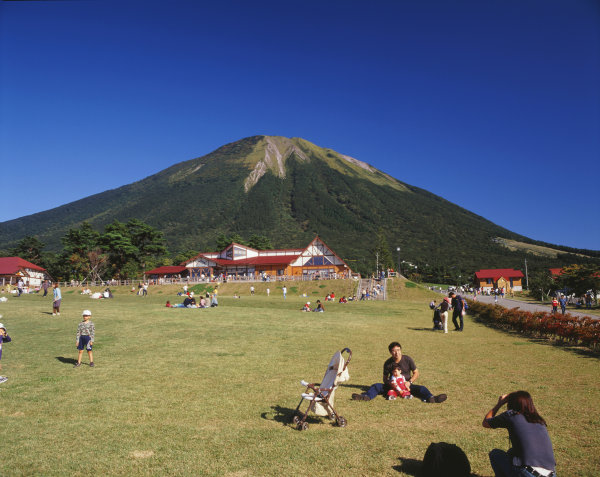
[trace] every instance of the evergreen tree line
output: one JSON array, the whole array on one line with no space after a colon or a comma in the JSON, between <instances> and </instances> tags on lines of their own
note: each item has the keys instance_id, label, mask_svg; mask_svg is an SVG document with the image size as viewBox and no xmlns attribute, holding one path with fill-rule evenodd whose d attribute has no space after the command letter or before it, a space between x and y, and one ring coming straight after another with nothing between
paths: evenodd
<instances>
[{"instance_id":1,"label":"evergreen tree line","mask_svg":"<svg viewBox=\"0 0 600 477\"><path fill-rule=\"evenodd\" d=\"M105 226L103 233L96 230L87 222L83 222L80 227L70 229L61 239L62 251L56 253L44 250L45 244L35 236L27 236L20 240L14 249L0 253L3 256L17 256L45 268L56 281L108 280L113 278L121 280L141 277L144 271L165 265L179 264L197 255L198 251L189 250L170 256L162 233L151 226L137 219L130 219L125 224L116 220ZM260 250L273 248L269 238L253 233L248 240L235 233L230 235L219 234L214 251L220 251L233 242Z\"/></svg>"}]
</instances>

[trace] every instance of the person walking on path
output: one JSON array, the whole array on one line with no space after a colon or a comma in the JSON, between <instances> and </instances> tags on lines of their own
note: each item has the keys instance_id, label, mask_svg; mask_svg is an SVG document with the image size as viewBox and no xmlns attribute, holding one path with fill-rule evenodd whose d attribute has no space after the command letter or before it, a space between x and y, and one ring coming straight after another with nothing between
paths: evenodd
<instances>
[{"instance_id":1,"label":"person walking on path","mask_svg":"<svg viewBox=\"0 0 600 477\"><path fill-rule=\"evenodd\" d=\"M559 300L559 306L560 304L562 314L564 315L566 312L567 299L564 294L563 294Z\"/></svg>"},{"instance_id":2,"label":"person walking on path","mask_svg":"<svg viewBox=\"0 0 600 477\"><path fill-rule=\"evenodd\" d=\"M500 396L497 403L485 416L482 424L484 428L507 428L512 447L508 452L498 449L493 449L489 454L490 462L496 477L555 477L555 460L552 445L545 420L540 416L535 407L531 395L526 391L518 391ZM507 411L499 415L495 414L507 403Z\"/></svg>"},{"instance_id":3,"label":"person walking on path","mask_svg":"<svg viewBox=\"0 0 600 477\"><path fill-rule=\"evenodd\" d=\"M85 309L82 313L83 321L78 325L76 339L76 344L78 351L78 356L77 363L73 366L77 368L81 366L81 362L84 349L88 352L90 367L94 367L93 355L92 348L95 336L95 327L93 322L89 321L91 316L91 311Z\"/></svg>"},{"instance_id":4,"label":"person walking on path","mask_svg":"<svg viewBox=\"0 0 600 477\"><path fill-rule=\"evenodd\" d=\"M557 312L559 302L558 301L556 297L554 297L551 303L552 307L552 313L556 314Z\"/></svg>"},{"instance_id":5,"label":"person walking on path","mask_svg":"<svg viewBox=\"0 0 600 477\"><path fill-rule=\"evenodd\" d=\"M53 316L60 315L60 309L62 297L58 282L55 282L53 288Z\"/></svg>"}]
</instances>

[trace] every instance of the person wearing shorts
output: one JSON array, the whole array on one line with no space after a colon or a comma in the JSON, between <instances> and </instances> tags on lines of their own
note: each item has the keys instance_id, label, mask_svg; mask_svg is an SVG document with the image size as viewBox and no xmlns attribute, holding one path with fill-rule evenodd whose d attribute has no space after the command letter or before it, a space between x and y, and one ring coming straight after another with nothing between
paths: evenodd
<instances>
[{"instance_id":1,"label":"person wearing shorts","mask_svg":"<svg viewBox=\"0 0 600 477\"><path fill-rule=\"evenodd\" d=\"M60 308L62 296L61 295L61 291L58 283L54 283L53 296L53 316L60 315Z\"/></svg>"},{"instance_id":2,"label":"person wearing shorts","mask_svg":"<svg viewBox=\"0 0 600 477\"><path fill-rule=\"evenodd\" d=\"M87 350L90 363L90 367L94 367L92 348L95 336L95 328L94 323L90 321L91 311L85 309L82 314L83 321L78 325L76 341L78 352L78 357L77 362L73 367L80 367L83 353L84 350Z\"/></svg>"}]
</instances>

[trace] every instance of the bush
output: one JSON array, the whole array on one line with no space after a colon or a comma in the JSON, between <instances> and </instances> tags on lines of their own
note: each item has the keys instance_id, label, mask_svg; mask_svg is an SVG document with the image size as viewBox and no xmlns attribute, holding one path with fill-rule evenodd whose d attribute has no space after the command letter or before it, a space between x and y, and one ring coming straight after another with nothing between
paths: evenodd
<instances>
[{"instance_id":1,"label":"bush","mask_svg":"<svg viewBox=\"0 0 600 477\"><path fill-rule=\"evenodd\" d=\"M600 348L600 321L589 317L579 318L569 314L561 315L545 312L530 312L522 311L517 308L508 309L498 305L491 305L469 300L469 313L476 315L479 320L496 327L507 330L514 330L532 336L554 339L576 345L581 345L594 349Z\"/></svg>"}]
</instances>

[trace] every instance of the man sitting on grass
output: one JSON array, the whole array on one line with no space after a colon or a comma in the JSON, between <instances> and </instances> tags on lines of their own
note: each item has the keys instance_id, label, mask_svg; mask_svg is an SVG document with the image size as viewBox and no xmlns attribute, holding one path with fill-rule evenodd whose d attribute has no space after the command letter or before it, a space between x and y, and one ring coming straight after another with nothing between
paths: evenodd
<instances>
[{"instance_id":1,"label":"man sitting on grass","mask_svg":"<svg viewBox=\"0 0 600 477\"><path fill-rule=\"evenodd\" d=\"M413 383L419 378L419 372L413 359L407 355L403 355L400 343L396 342L392 342L388 347L391 357L385 361L383 368L383 383L375 383L368 389L366 393L358 394L352 394L352 400L363 400L368 401L375 398L378 394L386 394L389 389L389 382L395 367L399 367L402 375L405 379L406 386L413 396L427 403L439 403L444 402L447 398L446 394L440 394L435 396L424 386L418 385Z\"/></svg>"}]
</instances>

